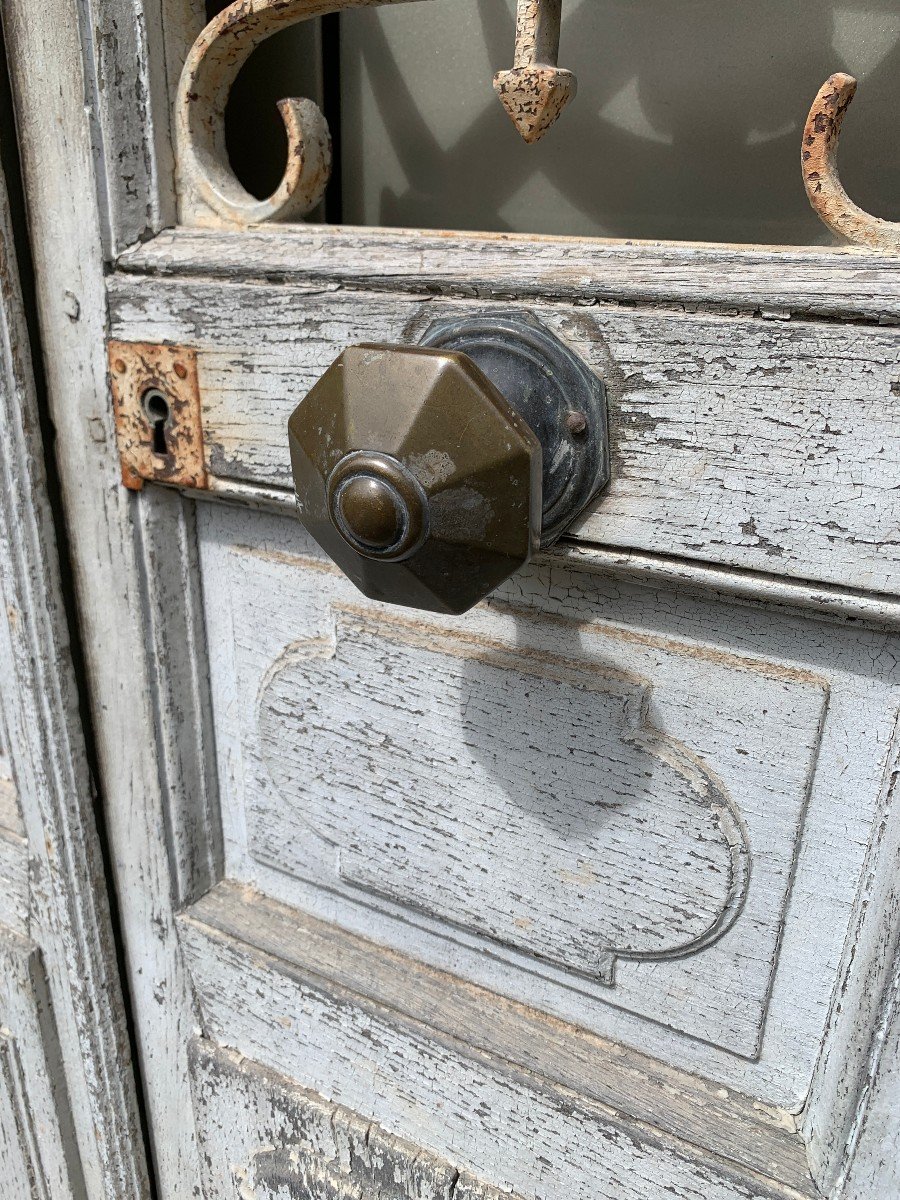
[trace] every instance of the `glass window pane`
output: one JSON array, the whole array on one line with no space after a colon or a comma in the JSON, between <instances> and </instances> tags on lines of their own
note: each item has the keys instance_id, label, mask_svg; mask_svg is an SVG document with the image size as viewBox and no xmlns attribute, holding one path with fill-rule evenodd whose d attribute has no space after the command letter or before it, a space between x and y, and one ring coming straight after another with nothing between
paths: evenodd
<instances>
[{"instance_id":1,"label":"glass window pane","mask_svg":"<svg viewBox=\"0 0 900 1200\"><path fill-rule=\"evenodd\" d=\"M900 218L900 7L895 0L759 0L742 4L711 0L564 0L560 64L577 72L580 92L554 128L534 147L522 143L492 91L492 73L513 64L514 0L445 0L350 12L341 17L343 216L345 223L734 242L813 243L831 240L808 207L799 171L800 139L806 114L819 87L834 70L846 70L860 78L861 88L848 117L840 156L845 183L856 201L882 217Z\"/></svg>"}]
</instances>

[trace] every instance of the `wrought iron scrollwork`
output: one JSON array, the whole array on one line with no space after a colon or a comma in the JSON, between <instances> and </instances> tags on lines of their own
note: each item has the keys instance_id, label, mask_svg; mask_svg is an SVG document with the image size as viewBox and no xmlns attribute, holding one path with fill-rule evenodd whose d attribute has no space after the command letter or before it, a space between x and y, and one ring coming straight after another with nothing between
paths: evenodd
<instances>
[{"instance_id":1,"label":"wrought iron scrollwork","mask_svg":"<svg viewBox=\"0 0 900 1200\"><path fill-rule=\"evenodd\" d=\"M824 84L817 95L810 112L804 132L802 155L803 179L811 205L826 226L852 244L891 254L900 254L900 223L881 219L863 210L850 198L840 179L837 162L839 138L844 117L857 89L857 80L846 73L835 73Z\"/></svg>"},{"instance_id":2,"label":"wrought iron scrollwork","mask_svg":"<svg viewBox=\"0 0 900 1200\"><path fill-rule=\"evenodd\" d=\"M288 139L287 161L282 181L269 198L257 199L242 186L230 164L225 143L225 108L230 90L240 70L255 48L278 31L314 18L349 9L412 2L408 0L236 0L205 27L189 53L181 78L176 102L175 129L179 215L181 223L216 227L301 219L322 199L331 171L331 141L327 124L317 105L309 99L284 99L278 103ZM516 50L513 69L498 73L494 87L524 140L531 143L543 135L575 93L575 76L556 65L562 0L518 0Z\"/></svg>"}]
</instances>

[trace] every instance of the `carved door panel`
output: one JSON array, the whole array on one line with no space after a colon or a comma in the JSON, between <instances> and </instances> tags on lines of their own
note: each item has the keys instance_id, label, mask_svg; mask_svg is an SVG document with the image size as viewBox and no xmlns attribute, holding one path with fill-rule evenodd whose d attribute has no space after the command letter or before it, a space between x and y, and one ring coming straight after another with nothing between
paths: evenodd
<instances>
[{"instance_id":1,"label":"carved door panel","mask_svg":"<svg viewBox=\"0 0 900 1200\"><path fill-rule=\"evenodd\" d=\"M520 1197L524 1200L798 1197L861 1200L897 1196L897 956L898 586L900 582L898 261L885 249L767 249L357 229L301 223L327 175L327 128L309 100L283 106L291 156L284 185L268 200L253 199L229 172L222 128L225 97L242 60L273 31L335 7L300 0L231 5L207 29L177 0L153 8L105 0L90 27L79 28L74 0L49 0L39 20L11 5L12 60L42 65L13 71L21 118L36 134L24 145L62 483L70 528L153 1160L161 1198ZM612 478L576 526L462 616L385 605L362 594L323 553L297 517L286 423L296 407L347 345L415 346L433 324L513 311L536 318L605 384ZM518 69L540 88L536 113L548 121L570 88L545 41L537 58L520 37ZM531 118L506 75L497 84L529 134ZM523 3L521 31L555 7Z\"/></svg>"}]
</instances>

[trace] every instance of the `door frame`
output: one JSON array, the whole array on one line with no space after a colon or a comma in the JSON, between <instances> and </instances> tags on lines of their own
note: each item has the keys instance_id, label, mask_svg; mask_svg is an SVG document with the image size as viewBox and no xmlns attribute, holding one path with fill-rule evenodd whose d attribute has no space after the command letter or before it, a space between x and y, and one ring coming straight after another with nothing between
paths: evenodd
<instances>
[{"instance_id":1,"label":"door frame","mask_svg":"<svg viewBox=\"0 0 900 1200\"><path fill-rule=\"evenodd\" d=\"M128 1027L95 812L95 794L80 711L54 516L49 498L41 418L16 253L16 229L5 182L0 171L0 591L5 609L0 628L0 675L4 682L0 723L22 825L26 904L22 930L4 931L0 975L12 994L12 1015L0 1016L7 1067L28 1169L40 1194L95 1198L144 1200L150 1193ZM5 160L14 164L16 147L6 146Z\"/></svg>"},{"instance_id":2,"label":"door frame","mask_svg":"<svg viewBox=\"0 0 900 1200\"><path fill-rule=\"evenodd\" d=\"M151 487L136 495L122 489L107 375L107 274L129 248L153 238L175 221L169 111L179 68L200 25L199 5L178 0L48 0L37 10L29 0L4 0L4 21L20 127L51 413L58 432L57 455L71 543L106 811L156 1169L165 1200L200 1194L188 1080L188 1036L201 1022L176 939L175 914L222 877L221 848L215 831L209 701L205 687L192 500L174 491ZM813 1176L828 1196L880 1197L891 1166L880 1162L879 1145L900 1140L900 1111L887 1100L900 1072L900 822L890 813L891 785L856 903L854 938L847 944L829 1028L802 1126ZM584 242L585 271L602 274L604 253L616 260L624 278L639 270L644 301L697 304L696 287L718 274L717 304L743 306L749 295L769 297L774 315L900 323L899 261L868 254L800 250L787 256L763 248L669 247ZM649 555L629 557L578 549L595 570L678 583L693 590L809 610L810 596L725 568L706 571ZM896 598L823 587L811 599L817 611L838 610L877 627L897 626ZM451 290L466 286L465 259L448 242L430 270L411 267L403 286ZM205 265L265 257L251 232L203 233ZM402 231L355 231L356 254L404 255L411 244ZM307 235L286 230L261 241L276 258ZM191 697L189 727L173 727L173 697ZM176 622L169 623L169 594L187 597ZM324 237L337 260L346 252L339 237ZM153 243L125 260L153 257ZM737 273L719 275L724 254ZM336 278L354 267L337 263ZM680 270L689 259L695 275ZM185 247L191 234L174 236Z\"/></svg>"}]
</instances>

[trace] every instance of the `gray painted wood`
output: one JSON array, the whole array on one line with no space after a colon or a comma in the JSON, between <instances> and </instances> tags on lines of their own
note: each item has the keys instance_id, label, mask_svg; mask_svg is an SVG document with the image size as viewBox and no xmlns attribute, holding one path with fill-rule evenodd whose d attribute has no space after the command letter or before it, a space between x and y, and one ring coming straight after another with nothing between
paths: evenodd
<instances>
[{"instance_id":1,"label":"gray painted wood","mask_svg":"<svg viewBox=\"0 0 900 1200\"><path fill-rule=\"evenodd\" d=\"M54 1039L59 1036L59 1049L53 1050L51 1078L62 1120L72 1123L77 1144L68 1150L80 1182L63 1192L60 1175L47 1181L47 1196L140 1197L147 1185L125 1020L93 808L94 792L89 775L69 645L55 535L46 487L44 462L30 354L13 249L13 237L5 185L0 183L0 588L3 605L0 638L2 724L21 820L20 829L0 830L0 919L33 940L41 955L49 994L32 1002L53 1008Z\"/></svg>"},{"instance_id":2,"label":"gray painted wood","mask_svg":"<svg viewBox=\"0 0 900 1200\"><path fill-rule=\"evenodd\" d=\"M24 831L19 803L14 784L11 777L0 777L0 829L22 836ZM9 766L6 758L2 766L5 771Z\"/></svg>"},{"instance_id":3,"label":"gray painted wood","mask_svg":"<svg viewBox=\"0 0 900 1200\"><path fill-rule=\"evenodd\" d=\"M802 1115L817 1175L830 1190L835 1168L862 1200L884 1200L877 1150L894 1059L882 1027L895 927L889 878L891 813L894 643L882 630L896 617L895 531L877 523L890 509L897 336L897 262L859 255L288 229L236 237L179 232L128 252L112 285L117 332L201 342L211 444L227 470L213 483L244 508L198 512L199 554L192 549L191 502L147 490L139 500L121 495L106 389L103 258L165 211L167 114L157 97L172 84L197 6L166 6L165 55L113 45L102 72L138 63L151 117L118 94L92 124L82 106L103 108L75 0L11 1L6 22L19 104L50 389L90 674L91 698L161 1197L196 1200L202 1181L188 1083L188 1042L197 1029L465 1171L524 1197L725 1197L811 1195L796 1119ZM634 497L564 557L536 564L470 620L528 675L533 656L584 654L580 641L663 666L651 692L650 719L667 739L699 738L704 716L690 707L684 663L696 655L695 696L712 673L708 650L727 656L715 669L775 681L785 671L826 679L828 696L806 810L781 823L766 861L775 819L755 802L749 851L781 887L749 936L750 909L715 944L680 961L617 961L613 983L574 975L567 961L524 965L486 952L442 911L415 921L393 896L359 904L312 853L300 878L298 838L266 836L275 868L248 853L254 811L274 804L251 707L263 672L294 642L334 636L343 630L327 606L349 595L288 523L256 511L259 499L287 500L282 437L287 405L348 340L409 333L443 306L533 303L610 374L623 462L636 463ZM757 1010L724 1028L714 1007L687 1013L710 961L731 936L762 948L748 962ZM174 933L176 910L219 878L216 773L221 790L225 883L195 902L181 926L193 980L187 976ZM762 1053L746 1057L676 1028L688 1015L723 1040L761 1027ZM271 899L231 903L231 926L197 907L254 884ZM367 662L374 672L404 645L381 616ZM436 626L445 675L466 659L448 626ZM762 722L756 732L762 760L793 753ZM298 933L324 917L315 963L297 951ZM736 730L714 717L701 732L721 749ZM838 614L845 624L798 620L790 605ZM121 166L135 151L142 165L132 199ZM670 1006L664 1021L636 1010L640 996ZM198 595L202 594L212 696L207 696ZM236 1097L258 1077L234 1059ZM347 937L374 936L378 945L349 956ZM402 667L425 687L424 652ZM135 19L129 3L105 0L104 13ZM515 694L492 697L498 729ZM423 981L436 960L448 975L429 991ZM827 528L834 508L851 512L843 531ZM670 970L691 981L687 999L671 986ZM809 722L791 721L806 753ZM631 981L627 972L651 968L652 982ZM731 606L728 596L781 607ZM182 593L188 610L167 619ZM616 666L643 681L648 670ZM774 971L763 1003L764 968Z\"/></svg>"},{"instance_id":4,"label":"gray painted wood","mask_svg":"<svg viewBox=\"0 0 900 1200\"><path fill-rule=\"evenodd\" d=\"M462 621L404 614L368 604L313 550L296 521L211 507L200 522L201 554L216 717L227 875L437 966L446 963L471 980L793 1112L804 1106L865 870L867 846L892 799L884 784L899 699L893 637L741 609L551 565L531 567ZM603 686L609 678L646 681L651 725L687 751L701 778L711 772L745 832L733 849L749 862L749 884L734 922L678 950L680 922L696 920L694 877L678 868L677 838L650 856L682 897L681 913L666 931L670 956L626 952L609 977L585 972L583 956L592 940L584 921L628 921L645 909L641 882L637 907L613 886L619 872L654 879L641 848L641 806L604 851L604 824L578 828L562 843L555 827L535 829L542 843L522 849L518 832L559 801L587 805L606 788ZM477 899L487 907L510 885L520 926L486 938ZM554 962L536 955L529 930L561 930L565 922L575 936ZM403 854L429 837L430 871L402 870ZM723 852L714 823L704 824L701 857ZM294 681L280 692L272 683L288 668ZM348 677L358 660L367 664L361 684ZM727 907L729 886L723 881L716 902ZM505 756L490 753L497 740L507 739ZM395 890L378 886L387 872ZM457 885L442 893L445 874Z\"/></svg>"},{"instance_id":5,"label":"gray painted wood","mask_svg":"<svg viewBox=\"0 0 900 1200\"><path fill-rule=\"evenodd\" d=\"M142 507L154 504L152 496L139 501L122 490L107 388L104 254L116 244L108 238L109 195L126 185L119 164L136 137L142 162L152 158L156 126L135 118L125 100L111 105L107 119L95 124L90 115L103 108L102 82L91 69L89 45L81 40L83 6L76 0L49 0L37 10L29 3L9 3L4 10L4 28L19 126L25 131L21 148L50 411L57 434L57 455L79 608L113 876L125 934L124 949L157 1186L166 1200L198 1200L200 1183L187 1074L187 1042L197 1018L174 938L173 908L182 831L164 810L165 772L155 740L157 679L167 659L148 649L143 605L147 587L139 534ZM147 211L162 211L163 199L147 194L149 174L138 179L132 228L145 227ZM121 1156L138 1153L142 1146L127 1123L111 1143ZM142 1196L146 1188L135 1163L130 1183L111 1186L110 1196ZM109 0L106 11L126 27L135 20L131 0ZM129 1080L120 1063L108 1073L111 1084L125 1089ZM185 696L194 667L178 656L185 675ZM112 1103L101 1111L103 1121L116 1119ZM184 541L176 535L171 542L174 558ZM117 64L129 72L129 52ZM163 559L160 570L172 569L172 558ZM96 988L94 1001L111 993ZM79 1107L80 1120L88 1119L88 1108Z\"/></svg>"},{"instance_id":6,"label":"gray painted wood","mask_svg":"<svg viewBox=\"0 0 900 1200\"><path fill-rule=\"evenodd\" d=\"M531 310L572 346L607 383L613 480L573 533L588 542L893 595L900 586L900 505L893 482L900 449L893 388L900 386L900 336L894 330L679 313L649 309L531 305ZM207 466L215 477L287 489L291 482L285 425L296 404L347 344L416 342L435 318L486 311L479 302L424 300L411 294L334 290L326 297L313 282L287 286L199 280L154 280L122 275L111 280L112 332L121 340L171 342L198 348Z\"/></svg>"},{"instance_id":7,"label":"gray painted wood","mask_svg":"<svg viewBox=\"0 0 900 1200\"><path fill-rule=\"evenodd\" d=\"M613 549L578 540L577 536L564 538L550 550L534 556L536 564L575 568L582 573L634 583L642 583L756 607L840 623L863 624L876 630L900 630L900 601L889 596L755 572L751 572L653 553ZM195 498L242 506L251 511L296 516L293 492L212 477L203 493L191 493Z\"/></svg>"},{"instance_id":8,"label":"gray painted wood","mask_svg":"<svg viewBox=\"0 0 900 1200\"><path fill-rule=\"evenodd\" d=\"M202 924L208 937L241 941L268 955L294 963L304 978L329 979L335 987L427 1027L438 1034L521 1068L638 1123L647 1122L671 1136L761 1174L774 1173L802 1188L808 1175L803 1147L791 1118L755 1103L748 1097L668 1065L641 1052L554 1019L542 1012L467 983L447 969L435 968L272 901L247 888L225 881L189 910L182 922Z\"/></svg>"},{"instance_id":9,"label":"gray painted wood","mask_svg":"<svg viewBox=\"0 0 900 1200\"><path fill-rule=\"evenodd\" d=\"M84 73L86 88L85 116L90 124L90 134L98 159L98 200L105 257L112 257L129 245L145 240L174 219L174 189L172 185L172 156L163 73L154 68L164 55L162 12L166 0L94 0L88 5L78 5L81 51L79 65Z\"/></svg>"},{"instance_id":10,"label":"gray painted wood","mask_svg":"<svg viewBox=\"0 0 900 1200\"><path fill-rule=\"evenodd\" d=\"M325 641L298 639L274 658L258 687L257 731L245 730L245 756L258 753L276 788L246 788L249 847L252 858L302 878L309 858L309 829L334 849L337 879L352 891L387 900L588 979L615 986L616 960L648 963L684 960L716 946L740 919L756 944L743 937L731 971L725 954L712 953L713 995L699 988L689 1009L630 999L650 1015L749 1057L757 1054L773 956L828 692L821 679L761 670L754 680L749 662L717 674L713 666L654 657L652 675L660 691L668 684L685 704L676 737L655 725L649 710L665 703L647 676L629 672L613 642L569 656L513 645L480 632L466 636L431 624L387 618L361 607L343 606L339 592ZM790 767L774 759L772 744L785 735L796 748ZM740 765L740 775L728 786L729 758ZM748 729L746 710L765 713ZM767 765L757 775L741 758ZM741 989L742 1006L726 1001Z\"/></svg>"},{"instance_id":11,"label":"gray painted wood","mask_svg":"<svg viewBox=\"0 0 900 1200\"><path fill-rule=\"evenodd\" d=\"M570 303L661 304L679 308L731 310L777 320L804 315L895 324L900 318L898 260L847 249L780 249L776 247L705 245L420 231L289 225L226 233L191 228L166 231L149 244L132 248L118 260L120 269L142 274L275 282L495 299L507 304L526 298L553 298Z\"/></svg>"},{"instance_id":12,"label":"gray painted wood","mask_svg":"<svg viewBox=\"0 0 900 1200\"><path fill-rule=\"evenodd\" d=\"M294 1085L291 1080L203 1040L191 1043L192 1087L198 1116L205 1167L204 1180L206 1200L229 1200L237 1194L244 1200L299 1200L310 1195L322 1200L485 1200L518 1199L510 1193L491 1188L447 1162L387 1133L383 1128Z\"/></svg>"},{"instance_id":13,"label":"gray painted wood","mask_svg":"<svg viewBox=\"0 0 900 1200\"><path fill-rule=\"evenodd\" d=\"M897 784L900 777L900 728L895 729L885 765L880 799L842 964L841 982L832 999L828 1032L813 1080L803 1125L811 1164L825 1191L841 1195L849 1177L857 1181L846 1193L850 1197L879 1195L879 1170L890 1180L896 1168L896 1158L888 1148L899 1143L900 1097L895 1085L900 1058L894 1046L897 997L897 966L900 949L900 826L897 816ZM856 1168L854 1159L861 1137L868 1166ZM875 1110L869 1124L869 1107Z\"/></svg>"},{"instance_id":14,"label":"gray painted wood","mask_svg":"<svg viewBox=\"0 0 900 1200\"><path fill-rule=\"evenodd\" d=\"M742 1197L813 1196L808 1184L785 1187L700 1152L686 1142L585 1099L465 1043L464 1036L441 1036L428 1026L404 1019L382 1005L366 1003L294 957L291 934L274 955L256 948L247 939L248 922L237 916L243 931L236 937L205 924L203 901L197 914L182 919L181 932L193 977L201 995L206 1026L215 1039L268 1067L304 1080L305 1086L469 1172L495 1187L549 1200L634 1200L649 1196L689 1197L698 1193L720 1200ZM258 910L249 896L253 926L265 926L266 901ZM669 1096L672 1109L679 1104L679 1090L672 1086ZM772 1166L783 1175L788 1165L783 1159Z\"/></svg>"},{"instance_id":15,"label":"gray painted wood","mask_svg":"<svg viewBox=\"0 0 900 1200\"><path fill-rule=\"evenodd\" d=\"M145 618L158 644L171 647L171 653L150 662L156 742L159 754L167 841L177 905L190 903L221 877L221 839L216 774L209 768L215 757L202 602L202 582L198 558L194 509L175 492L161 490L138 505L138 535L145 580Z\"/></svg>"},{"instance_id":16,"label":"gray painted wood","mask_svg":"<svg viewBox=\"0 0 900 1200\"><path fill-rule=\"evenodd\" d=\"M882 1195L887 1196L900 1195L900 1047L900 959L898 959L875 1031L870 1058L863 1103L858 1107L855 1126L852 1131L850 1152L845 1157L845 1171L835 1192L842 1200Z\"/></svg>"},{"instance_id":17,"label":"gray painted wood","mask_svg":"<svg viewBox=\"0 0 900 1200\"><path fill-rule=\"evenodd\" d=\"M24 836L7 828L0 827L0 924L23 936L27 936L29 929L29 881L28 842Z\"/></svg>"},{"instance_id":18,"label":"gray painted wood","mask_svg":"<svg viewBox=\"0 0 900 1200\"><path fill-rule=\"evenodd\" d=\"M15 1200L85 1200L93 1194L88 1190L73 1126L73 1114L65 1084L60 1044L47 980L39 950L33 943L0 928L0 1182L5 1200L9 1190Z\"/></svg>"}]
</instances>

